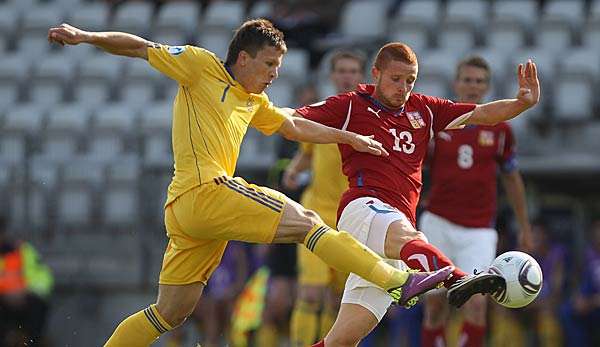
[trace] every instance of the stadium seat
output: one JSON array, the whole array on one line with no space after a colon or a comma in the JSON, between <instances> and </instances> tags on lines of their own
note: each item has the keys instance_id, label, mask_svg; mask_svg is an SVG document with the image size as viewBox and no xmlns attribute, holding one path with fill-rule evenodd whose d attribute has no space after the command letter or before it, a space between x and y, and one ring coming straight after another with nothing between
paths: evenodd
<instances>
[{"instance_id":1,"label":"stadium seat","mask_svg":"<svg viewBox=\"0 0 600 347\"><path fill-rule=\"evenodd\" d=\"M489 6L490 2L486 1L472 0L455 0L447 2L445 19L451 21L455 21L459 22L464 21L468 22L475 26L477 29L481 29L485 25L488 18L490 10Z\"/></svg>"},{"instance_id":2,"label":"stadium seat","mask_svg":"<svg viewBox=\"0 0 600 347\"><path fill-rule=\"evenodd\" d=\"M542 85L552 83L556 67L557 57L555 54L540 48L535 48L531 49L525 49L516 51L509 55L509 62L508 71L516 71L518 64L525 64L529 58L532 58L536 64ZM516 72L512 79L508 77L509 80L516 80Z\"/></svg>"},{"instance_id":3,"label":"stadium seat","mask_svg":"<svg viewBox=\"0 0 600 347\"><path fill-rule=\"evenodd\" d=\"M136 157L126 158L120 158L107 166L106 175L106 183L104 186L102 197L102 206L101 210L103 211L102 220L104 225L111 228L130 228L139 222L140 213L139 194L138 185L140 177L140 167Z\"/></svg>"},{"instance_id":4,"label":"stadium seat","mask_svg":"<svg viewBox=\"0 0 600 347\"><path fill-rule=\"evenodd\" d=\"M456 65L463 56L462 52L458 52L450 49L435 49L433 50L428 50L421 55L419 62L419 77L420 79L421 73L440 74L448 81L454 78Z\"/></svg>"},{"instance_id":5,"label":"stadium seat","mask_svg":"<svg viewBox=\"0 0 600 347\"><path fill-rule=\"evenodd\" d=\"M142 36L146 35L150 30L150 25L152 22L153 4L149 2L134 1L132 2L124 2L117 7L112 23L112 25L116 30L123 31Z\"/></svg>"},{"instance_id":6,"label":"stadium seat","mask_svg":"<svg viewBox=\"0 0 600 347\"><path fill-rule=\"evenodd\" d=\"M429 32L428 28L425 24L415 21L411 21L407 20L392 23L389 33L388 41L395 41L402 42L408 45L416 52L418 56L427 49L430 45Z\"/></svg>"},{"instance_id":7,"label":"stadium seat","mask_svg":"<svg viewBox=\"0 0 600 347\"><path fill-rule=\"evenodd\" d=\"M428 72L424 70L423 72L420 72L414 88L414 92L418 93L433 96L445 98L451 98L452 96L448 89L449 83L445 75L441 74Z\"/></svg>"},{"instance_id":8,"label":"stadium seat","mask_svg":"<svg viewBox=\"0 0 600 347\"><path fill-rule=\"evenodd\" d=\"M456 54L461 55L472 50L475 46L476 42L476 30L471 23L463 20L448 20L443 22L438 26L437 45L440 49L451 51Z\"/></svg>"},{"instance_id":9,"label":"stadium seat","mask_svg":"<svg viewBox=\"0 0 600 347\"><path fill-rule=\"evenodd\" d=\"M22 34L16 41L17 45L18 54L30 57L38 57L45 56L49 53L51 48L52 48L51 44L47 41L47 37L45 33L42 35L38 33Z\"/></svg>"},{"instance_id":10,"label":"stadium seat","mask_svg":"<svg viewBox=\"0 0 600 347\"><path fill-rule=\"evenodd\" d=\"M130 103L145 103L153 101L155 98L156 93L154 84L141 80L131 80L127 79L122 83L120 91L120 98L123 102Z\"/></svg>"},{"instance_id":11,"label":"stadium seat","mask_svg":"<svg viewBox=\"0 0 600 347\"><path fill-rule=\"evenodd\" d=\"M57 226L63 230L74 230L91 227L93 218L93 198L91 190L87 185L65 185L60 188L57 193L56 220Z\"/></svg>"},{"instance_id":12,"label":"stadium seat","mask_svg":"<svg viewBox=\"0 0 600 347\"><path fill-rule=\"evenodd\" d=\"M71 7L72 11L70 13L69 23L77 27L83 28L86 30L93 30L98 31L103 30L107 30L109 26L109 6L107 2L86 2L85 4L81 3L81 5L75 7Z\"/></svg>"},{"instance_id":13,"label":"stadium seat","mask_svg":"<svg viewBox=\"0 0 600 347\"><path fill-rule=\"evenodd\" d=\"M265 0L257 0L259 1L255 1L250 10L249 14L249 18L268 18L272 15L273 9L273 4L271 1Z\"/></svg>"},{"instance_id":14,"label":"stadium seat","mask_svg":"<svg viewBox=\"0 0 600 347\"><path fill-rule=\"evenodd\" d=\"M600 82L600 51L598 50L587 48L580 48L582 49L570 50L565 53L559 61L559 70L564 73L571 74L584 74L592 77L596 82Z\"/></svg>"},{"instance_id":15,"label":"stadium seat","mask_svg":"<svg viewBox=\"0 0 600 347\"><path fill-rule=\"evenodd\" d=\"M385 36L387 20L386 16L387 8L387 3L381 1L359 0L348 1L341 10L340 25L339 32L346 37L356 41L363 41L381 38ZM368 41L364 43L372 43Z\"/></svg>"},{"instance_id":16,"label":"stadium seat","mask_svg":"<svg viewBox=\"0 0 600 347\"><path fill-rule=\"evenodd\" d=\"M126 133L133 131L134 122L138 114L138 109L129 103L111 103L97 110L94 121L93 130L96 131L106 131L110 132L114 131L118 131Z\"/></svg>"},{"instance_id":17,"label":"stadium seat","mask_svg":"<svg viewBox=\"0 0 600 347\"><path fill-rule=\"evenodd\" d=\"M275 161L275 137L271 136L267 137L261 134L256 130L252 128L249 128L243 141L240 151L238 162L238 168L244 170L264 170L271 167Z\"/></svg>"},{"instance_id":18,"label":"stadium seat","mask_svg":"<svg viewBox=\"0 0 600 347\"><path fill-rule=\"evenodd\" d=\"M79 137L77 134L63 131L46 131L41 138L42 155L56 162L66 162L72 159L77 154L79 145Z\"/></svg>"},{"instance_id":19,"label":"stadium seat","mask_svg":"<svg viewBox=\"0 0 600 347\"><path fill-rule=\"evenodd\" d=\"M17 29L20 18L19 12L17 8L7 3L0 3L0 32L6 40L12 37Z\"/></svg>"},{"instance_id":20,"label":"stadium seat","mask_svg":"<svg viewBox=\"0 0 600 347\"><path fill-rule=\"evenodd\" d=\"M183 1L181 2L167 2L161 7L154 24L153 34L177 34L189 36L196 33L200 16L199 2L189 1Z\"/></svg>"},{"instance_id":21,"label":"stadium seat","mask_svg":"<svg viewBox=\"0 0 600 347\"><path fill-rule=\"evenodd\" d=\"M29 183L35 185L40 185L45 186L49 191L55 188L59 181L60 167L60 163L42 155L34 155L29 159L30 179Z\"/></svg>"},{"instance_id":22,"label":"stadium seat","mask_svg":"<svg viewBox=\"0 0 600 347\"><path fill-rule=\"evenodd\" d=\"M98 110L95 117L91 133L88 139L88 146L87 156L99 161L110 161L121 154L131 145L136 144L132 135L134 122L137 116L137 110L128 104L111 104Z\"/></svg>"},{"instance_id":23,"label":"stadium seat","mask_svg":"<svg viewBox=\"0 0 600 347\"><path fill-rule=\"evenodd\" d=\"M274 81L273 83L266 91L269 97L269 100L275 104L281 107L290 107L295 104L294 95L294 85L291 80L280 78Z\"/></svg>"},{"instance_id":24,"label":"stadium seat","mask_svg":"<svg viewBox=\"0 0 600 347\"><path fill-rule=\"evenodd\" d=\"M492 16L495 18L507 18L519 21L524 28L531 29L536 22L538 15L538 1L534 0L504 0L502 1L494 1L492 4Z\"/></svg>"},{"instance_id":25,"label":"stadium seat","mask_svg":"<svg viewBox=\"0 0 600 347\"><path fill-rule=\"evenodd\" d=\"M43 125L43 121L46 111L38 105L32 104L20 104L14 108L7 111L5 115L3 130L12 133L20 133L32 135L38 134L41 130Z\"/></svg>"},{"instance_id":26,"label":"stadium seat","mask_svg":"<svg viewBox=\"0 0 600 347\"><path fill-rule=\"evenodd\" d=\"M0 134L0 161L4 163L19 164L24 164L26 159L27 151L27 145L26 136L23 134L6 132L2 131Z\"/></svg>"},{"instance_id":27,"label":"stadium seat","mask_svg":"<svg viewBox=\"0 0 600 347\"><path fill-rule=\"evenodd\" d=\"M554 88L552 102L552 107L555 112L556 119L567 123L575 121L582 121L592 118L593 104L595 92L593 82L589 75L569 74L559 73L556 78L560 83L553 84Z\"/></svg>"},{"instance_id":28,"label":"stadium seat","mask_svg":"<svg viewBox=\"0 0 600 347\"><path fill-rule=\"evenodd\" d=\"M73 157L71 161L65 163L62 170L61 184L66 185L84 185L94 189L99 187L103 183L105 172L105 163L103 163L92 160L88 157L76 156L78 157Z\"/></svg>"},{"instance_id":29,"label":"stadium seat","mask_svg":"<svg viewBox=\"0 0 600 347\"><path fill-rule=\"evenodd\" d=\"M309 56L308 52L302 49L294 48L290 48L284 56L282 65L278 71L280 78L287 78L294 79L300 81L306 78L309 72L308 70L309 64Z\"/></svg>"},{"instance_id":30,"label":"stadium seat","mask_svg":"<svg viewBox=\"0 0 600 347\"><path fill-rule=\"evenodd\" d=\"M171 138L172 106L170 102L151 104L142 112L138 122L140 128L142 144L142 157L145 166L154 167L167 167L172 165Z\"/></svg>"},{"instance_id":31,"label":"stadium seat","mask_svg":"<svg viewBox=\"0 0 600 347\"><path fill-rule=\"evenodd\" d=\"M220 29L226 31L229 35L228 43L232 32L231 31L240 25L244 17L244 3L241 1L230 1L218 0L216 1L211 1L205 12L200 31L203 32L207 29Z\"/></svg>"},{"instance_id":32,"label":"stadium seat","mask_svg":"<svg viewBox=\"0 0 600 347\"><path fill-rule=\"evenodd\" d=\"M585 7L585 1L559 0L548 0L544 5L542 19L547 18L561 18L565 20L569 23L574 26L578 26L584 21L585 15L584 9Z\"/></svg>"},{"instance_id":33,"label":"stadium seat","mask_svg":"<svg viewBox=\"0 0 600 347\"><path fill-rule=\"evenodd\" d=\"M111 98L111 94L112 86L122 74L122 66L126 59L121 57L117 57L106 54L100 54L92 56L88 59L82 60L79 69L79 73L73 90L74 100L81 102L85 102L91 105L102 105Z\"/></svg>"},{"instance_id":34,"label":"stadium seat","mask_svg":"<svg viewBox=\"0 0 600 347\"><path fill-rule=\"evenodd\" d=\"M588 22L585 28L582 32L582 42L584 47L591 49L595 49L596 51L600 51L600 16Z\"/></svg>"},{"instance_id":35,"label":"stadium seat","mask_svg":"<svg viewBox=\"0 0 600 347\"><path fill-rule=\"evenodd\" d=\"M526 33L520 22L512 18L500 18L496 19L493 19L486 30L486 45L491 48L500 49L508 52L524 48L526 44Z\"/></svg>"},{"instance_id":36,"label":"stadium seat","mask_svg":"<svg viewBox=\"0 0 600 347\"><path fill-rule=\"evenodd\" d=\"M157 43L172 46L180 46L185 45L190 43L188 37L182 33L154 33L152 36L152 40Z\"/></svg>"},{"instance_id":37,"label":"stadium seat","mask_svg":"<svg viewBox=\"0 0 600 347\"><path fill-rule=\"evenodd\" d=\"M0 115L4 113L4 111L10 107L18 102L19 96L19 86L18 82L13 82L4 80L0 78Z\"/></svg>"},{"instance_id":38,"label":"stadium seat","mask_svg":"<svg viewBox=\"0 0 600 347\"><path fill-rule=\"evenodd\" d=\"M199 39L200 46L216 54L221 60L225 61L227 53L229 42L231 39L231 30L227 29L211 28L213 29L207 29L201 30L201 33Z\"/></svg>"},{"instance_id":39,"label":"stadium seat","mask_svg":"<svg viewBox=\"0 0 600 347\"><path fill-rule=\"evenodd\" d=\"M441 5L439 0L406 0L401 3L397 16L393 19L393 23L406 21L413 22L419 22L427 25L429 29L432 29L439 21L441 17Z\"/></svg>"},{"instance_id":40,"label":"stadium seat","mask_svg":"<svg viewBox=\"0 0 600 347\"><path fill-rule=\"evenodd\" d=\"M600 20L600 0L593 0L590 5L589 17L591 21Z\"/></svg>"},{"instance_id":41,"label":"stadium seat","mask_svg":"<svg viewBox=\"0 0 600 347\"><path fill-rule=\"evenodd\" d=\"M70 55L64 54L58 55L48 55L44 60L43 64L33 64L32 69L32 75L29 84L29 101L44 105L54 105L63 101L64 97L64 88L69 85L75 73Z\"/></svg>"},{"instance_id":42,"label":"stadium seat","mask_svg":"<svg viewBox=\"0 0 600 347\"><path fill-rule=\"evenodd\" d=\"M48 28L58 25L64 21L65 13L62 9L52 4L47 4L41 5L40 4L27 8L23 13L21 27L19 31L19 35L32 36L39 35L46 39Z\"/></svg>"},{"instance_id":43,"label":"stadium seat","mask_svg":"<svg viewBox=\"0 0 600 347\"><path fill-rule=\"evenodd\" d=\"M553 18L545 17L538 23L535 40L538 48L557 54L568 51L572 44L572 32L569 23L559 18Z\"/></svg>"}]
</instances>

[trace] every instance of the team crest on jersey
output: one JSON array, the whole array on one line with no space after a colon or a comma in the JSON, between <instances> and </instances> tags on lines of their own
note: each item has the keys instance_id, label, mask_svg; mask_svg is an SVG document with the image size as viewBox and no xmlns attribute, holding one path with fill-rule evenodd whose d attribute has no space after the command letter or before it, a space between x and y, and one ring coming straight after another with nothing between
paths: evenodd
<instances>
[{"instance_id":1,"label":"team crest on jersey","mask_svg":"<svg viewBox=\"0 0 600 347\"><path fill-rule=\"evenodd\" d=\"M415 129L421 128L426 126L425 122L418 111L413 111L415 112L406 112L406 115L412 126Z\"/></svg>"},{"instance_id":2,"label":"team crest on jersey","mask_svg":"<svg viewBox=\"0 0 600 347\"><path fill-rule=\"evenodd\" d=\"M254 102L252 97L249 97L246 103L247 111L251 113L253 110Z\"/></svg>"},{"instance_id":3,"label":"team crest on jersey","mask_svg":"<svg viewBox=\"0 0 600 347\"><path fill-rule=\"evenodd\" d=\"M479 137L478 139L479 145L484 146L493 146L494 142L494 134L492 131L482 130L479 133Z\"/></svg>"},{"instance_id":4,"label":"team crest on jersey","mask_svg":"<svg viewBox=\"0 0 600 347\"><path fill-rule=\"evenodd\" d=\"M176 56L184 52L185 50L185 46L172 46L168 47L168 52L172 55Z\"/></svg>"}]
</instances>

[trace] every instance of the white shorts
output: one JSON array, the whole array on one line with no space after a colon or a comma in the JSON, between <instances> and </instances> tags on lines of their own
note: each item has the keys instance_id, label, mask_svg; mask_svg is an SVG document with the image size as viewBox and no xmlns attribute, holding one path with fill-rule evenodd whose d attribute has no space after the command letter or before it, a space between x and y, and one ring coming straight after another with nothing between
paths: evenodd
<instances>
[{"instance_id":1,"label":"white shorts","mask_svg":"<svg viewBox=\"0 0 600 347\"><path fill-rule=\"evenodd\" d=\"M498 238L497 231L491 228L471 228L455 224L440 216L427 211L421 215L419 222L419 228L427 237L430 243L439 249L459 268L468 273L473 273L474 269L479 271L489 266L496 256L496 250Z\"/></svg>"},{"instance_id":2,"label":"white shorts","mask_svg":"<svg viewBox=\"0 0 600 347\"><path fill-rule=\"evenodd\" d=\"M389 225L396 221L402 221L406 228L413 232L414 228L406 216L398 210L376 198L368 197L363 197L354 200L345 207L338 223L338 229L349 233L376 253L385 258L384 249L385 238ZM380 322L392 302L392 299L385 290L351 272L346 282L341 302L359 305L369 310ZM406 266L401 260L386 259L386 262L395 267L406 270Z\"/></svg>"}]
</instances>

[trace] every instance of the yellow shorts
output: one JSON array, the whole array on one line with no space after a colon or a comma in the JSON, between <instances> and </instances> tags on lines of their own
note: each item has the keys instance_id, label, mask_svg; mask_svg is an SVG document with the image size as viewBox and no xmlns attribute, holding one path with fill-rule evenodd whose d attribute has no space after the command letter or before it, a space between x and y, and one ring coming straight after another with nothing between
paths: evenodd
<instances>
[{"instance_id":1,"label":"yellow shorts","mask_svg":"<svg viewBox=\"0 0 600 347\"><path fill-rule=\"evenodd\" d=\"M339 293L343 291L348 274L340 272L332 268L311 252L302 244L298 244L297 253L297 260L298 282L300 285L319 286L329 286ZM335 227L336 215L336 211L326 211L314 208L314 211L318 213L326 224L331 227ZM310 209L307 205L306 207Z\"/></svg>"},{"instance_id":2,"label":"yellow shorts","mask_svg":"<svg viewBox=\"0 0 600 347\"><path fill-rule=\"evenodd\" d=\"M159 280L159 284L179 285L200 282L206 284L212 273L219 264L228 241L235 240L256 243L270 243L273 239L282 215L286 200L285 195L272 189L251 184L240 178L219 177L213 182L202 184L181 195L165 208L165 223L169 240L164 256Z\"/></svg>"}]
</instances>

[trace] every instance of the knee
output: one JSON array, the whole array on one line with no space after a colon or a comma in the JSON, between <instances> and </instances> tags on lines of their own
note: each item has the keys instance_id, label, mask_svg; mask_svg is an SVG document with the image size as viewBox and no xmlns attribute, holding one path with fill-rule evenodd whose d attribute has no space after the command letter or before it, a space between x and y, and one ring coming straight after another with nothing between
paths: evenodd
<instances>
[{"instance_id":1,"label":"knee","mask_svg":"<svg viewBox=\"0 0 600 347\"><path fill-rule=\"evenodd\" d=\"M361 339L357 337L352 334L339 334L331 335L331 334L326 337L325 341L327 346L344 347L353 347L357 346Z\"/></svg>"},{"instance_id":2,"label":"knee","mask_svg":"<svg viewBox=\"0 0 600 347\"><path fill-rule=\"evenodd\" d=\"M187 308L189 307L179 307L176 305L160 305L160 302L156 307L160 315L171 327L173 329L183 324L186 320L192 313L195 307Z\"/></svg>"}]
</instances>

